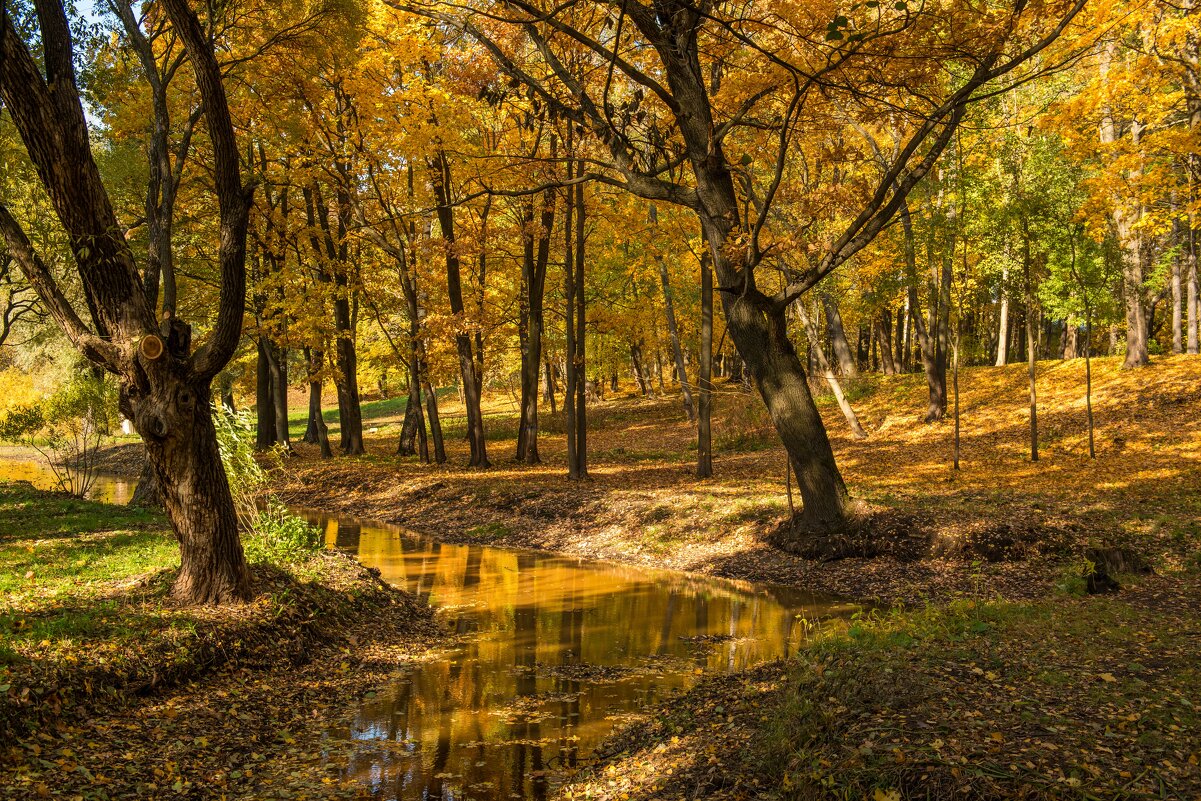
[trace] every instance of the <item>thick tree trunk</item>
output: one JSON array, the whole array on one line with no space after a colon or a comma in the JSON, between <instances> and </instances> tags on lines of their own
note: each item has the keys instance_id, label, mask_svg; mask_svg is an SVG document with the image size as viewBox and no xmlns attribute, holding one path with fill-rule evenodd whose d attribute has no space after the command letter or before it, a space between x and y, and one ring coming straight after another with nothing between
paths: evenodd
<instances>
[{"instance_id":1,"label":"thick tree trunk","mask_svg":"<svg viewBox=\"0 0 1201 801\"><path fill-rule=\"evenodd\" d=\"M143 465L133 494L128 503L129 506L144 508L163 508L163 502L156 475L147 457Z\"/></svg>"},{"instance_id":2,"label":"thick tree trunk","mask_svg":"<svg viewBox=\"0 0 1201 801\"><path fill-rule=\"evenodd\" d=\"M847 377L855 377L858 372L856 361L851 352L837 304L833 297L828 293L822 292L820 296L827 322L827 329L831 342L832 348L842 376Z\"/></svg>"},{"instance_id":3,"label":"thick tree trunk","mask_svg":"<svg viewBox=\"0 0 1201 801\"><path fill-rule=\"evenodd\" d=\"M766 405L774 425L788 452L803 504L796 518L801 535L826 534L839 530L846 522L851 500L838 470L825 428L810 392L801 362L788 336L783 313L771 314L755 308L748 299L723 297L728 331Z\"/></svg>"},{"instance_id":4,"label":"thick tree trunk","mask_svg":"<svg viewBox=\"0 0 1201 801\"><path fill-rule=\"evenodd\" d=\"M712 464L711 408L712 404L712 339L713 317L713 279L708 252L701 256L701 309L700 348L698 386L698 417L697 421L698 441L698 459L697 476L703 478L711 476L713 471Z\"/></svg>"},{"instance_id":5,"label":"thick tree trunk","mask_svg":"<svg viewBox=\"0 0 1201 801\"><path fill-rule=\"evenodd\" d=\"M148 457L162 491L164 505L180 544L181 566L171 590L174 597L193 603L229 603L250 597L250 574L244 559L233 502L216 443L208 382L187 383L179 379L164 380L147 395L133 404L135 426L146 442Z\"/></svg>"},{"instance_id":6,"label":"thick tree trunk","mask_svg":"<svg viewBox=\"0 0 1201 801\"><path fill-rule=\"evenodd\" d=\"M1064 320L1064 335L1063 339L1064 343L1062 358L1068 360L1077 358L1079 354L1079 332L1076 323L1070 318Z\"/></svg>"}]
</instances>

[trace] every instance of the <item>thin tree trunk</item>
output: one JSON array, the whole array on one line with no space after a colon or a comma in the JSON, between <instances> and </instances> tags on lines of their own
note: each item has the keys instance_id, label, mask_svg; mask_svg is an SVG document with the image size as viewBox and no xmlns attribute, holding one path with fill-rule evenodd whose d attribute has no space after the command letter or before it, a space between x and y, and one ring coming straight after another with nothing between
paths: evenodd
<instances>
[{"instance_id":1,"label":"thin tree trunk","mask_svg":"<svg viewBox=\"0 0 1201 801\"><path fill-rule=\"evenodd\" d=\"M650 382L645 373L642 357L642 347L641 343L631 343L629 347L633 375L639 388L640 392L643 396L650 396L652 392Z\"/></svg>"},{"instance_id":2,"label":"thin tree trunk","mask_svg":"<svg viewBox=\"0 0 1201 801\"><path fill-rule=\"evenodd\" d=\"M260 450L266 450L276 443L277 432L275 421L274 384L272 379L271 358L271 349L273 345L265 335L260 335L257 340L256 383L256 447Z\"/></svg>"},{"instance_id":3,"label":"thin tree trunk","mask_svg":"<svg viewBox=\"0 0 1201 801\"><path fill-rule=\"evenodd\" d=\"M856 361L851 351L837 305L831 294L822 292L820 296L825 313L827 323L827 327L835 357L838 363L840 372L843 377L855 377L858 371Z\"/></svg>"},{"instance_id":4,"label":"thin tree trunk","mask_svg":"<svg viewBox=\"0 0 1201 801\"><path fill-rule=\"evenodd\" d=\"M953 397L954 433L953 456L953 470L960 471L961 443L961 428L959 382L959 360L961 333L958 324L953 344Z\"/></svg>"},{"instance_id":5,"label":"thin tree trunk","mask_svg":"<svg viewBox=\"0 0 1201 801\"><path fill-rule=\"evenodd\" d=\"M673 299L665 260L660 257L658 263L665 304L665 315L676 369L683 396L683 405L691 423L695 423L697 418L691 391L687 377L674 308Z\"/></svg>"},{"instance_id":6,"label":"thin tree trunk","mask_svg":"<svg viewBox=\"0 0 1201 801\"><path fill-rule=\"evenodd\" d=\"M897 371L896 363L893 358L891 336L892 331L891 316L891 311L885 307L873 321L875 332L875 338L879 353L880 370L885 375L895 375Z\"/></svg>"},{"instance_id":7,"label":"thin tree trunk","mask_svg":"<svg viewBox=\"0 0 1201 801\"><path fill-rule=\"evenodd\" d=\"M1000 305L998 325L998 339L995 366L1001 367L1006 365L1008 360L1009 340L1009 301L1007 284L1008 280L1008 265L1003 265L1000 295Z\"/></svg>"},{"instance_id":8,"label":"thin tree trunk","mask_svg":"<svg viewBox=\"0 0 1201 801\"><path fill-rule=\"evenodd\" d=\"M437 214L445 246L445 263L451 312L462 321L464 313L460 262L456 247L453 207L450 200L451 172L448 158L444 152L439 152L431 163L433 184L437 203ZM467 435L470 447L470 467L485 469L491 466L487 454L481 404L480 385L476 376L476 367L470 334L461 325L454 338L460 367L461 381L460 385L467 416Z\"/></svg>"},{"instance_id":9,"label":"thin tree trunk","mask_svg":"<svg viewBox=\"0 0 1201 801\"><path fill-rule=\"evenodd\" d=\"M713 316L713 277L709 259L709 255L706 251L701 258L701 310L698 412L697 426L698 436L698 459L697 476L703 478L711 476L713 471L712 462L711 410L712 402L712 338Z\"/></svg>"},{"instance_id":10,"label":"thin tree trunk","mask_svg":"<svg viewBox=\"0 0 1201 801\"><path fill-rule=\"evenodd\" d=\"M564 232L564 271L565 321L565 398L564 402L567 440L568 477L572 480L581 478L579 470L575 399L578 385L581 381L580 364L577 352L575 319L576 313L576 293L574 250L575 233L573 188L569 185L565 191ZM568 125L567 142L566 179L570 185L573 178L574 164L572 158L573 126Z\"/></svg>"},{"instance_id":11,"label":"thin tree trunk","mask_svg":"<svg viewBox=\"0 0 1201 801\"><path fill-rule=\"evenodd\" d=\"M1037 352L1035 340L1034 315L1033 310L1028 307L1026 313L1026 329L1029 390L1029 416L1031 461L1036 463L1039 459L1038 442L1036 379L1036 358Z\"/></svg>"},{"instance_id":12,"label":"thin tree trunk","mask_svg":"<svg viewBox=\"0 0 1201 801\"><path fill-rule=\"evenodd\" d=\"M433 442L435 463L444 464L447 460L443 431L440 421L437 394L429 379L429 373L423 358L421 372L421 377L426 409L426 418L429 422L430 436ZM423 457L428 463L428 450L423 442Z\"/></svg>"},{"instance_id":13,"label":"thin tree trunk","mask_svg":"<svg viewBox=\"0 0 1201 801\"><path fill-rule=\"evenodd\" d=\"M1172 354L1180 354L1184 352L1183 317L1182 313L1183 293L1182 260L1187 259L1187 248L1181 247L1183 238L1181 221L1178 217L1174 222L1175 243L1178 247L1178 253L1172 258L1170 281L1170 293L1172 308L1171 316L1172 336Z\"/></svg>"},{"instance_id":14,"label":"thin tree trunk","mask_svg":"<svg viewBox=\"0 0 1201 801\"><path fill-rule=\"evenodd\" d=\"M867 439L867 434L860 424L854 411L847 400L824 352L820 344L819 333L816 326L804 308L802 300L799 300L793 305L808 335L810 342L811 351L831 390L834 395L855 439Z\"/></svg>"},{"instance_id":15,"label":"thin tree trunk","mask_svg":"<svg viewBox=\"0 0 1201 801\"><path fill-rule=\"evenodd\" d=\"M273 345L269 352L269 358L272 388L273 415L275 431L275 442L283 448L285 452L290 454L293 452L290 440L287 397L288 391L287 368L287 349L281 346Z\"/></svg>"},{"instance_id":16,"label":"thin tree trunk","mask_svg":"<svg viewBox=\"0 0 1201 801\"><path fill-rule=\"evenodd\" d=\"M576 442L577 478L588 478L587 459L587 422L586 407L587 397L585 381L587 363L586 356L586 308L585 285L586 210L584 183L577 183L575 187L575 268L574 272L576 312L575 317L576 330L575 341L578 376L576 388ZM576 167L577 175L585 175L585 161L579 158Z\"/></svg>"},{"instance_id":17,"label":"thin tree trunk","mask_svg":"<svg viewBox=\"0 0 1201 801\"><path fill-rule=\"evenodd\" d=\"M320 445L322 458L332 458L333 455L328 436L328 428L324 419L322 401L322 393L323 387L322 372L324 360L324 352L320 350L312 350L306 347L304 350L310 391L309 396L309 427L314 431L314 440L309 440L306 433L306 442L314 442Z\"/></svg>"}]
</instances>

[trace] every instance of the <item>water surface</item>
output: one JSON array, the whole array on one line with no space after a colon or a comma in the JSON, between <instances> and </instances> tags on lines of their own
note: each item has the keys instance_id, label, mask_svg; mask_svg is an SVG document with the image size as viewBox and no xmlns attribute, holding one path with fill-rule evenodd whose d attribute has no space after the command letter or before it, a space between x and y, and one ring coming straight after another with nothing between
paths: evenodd
<instances>
[{"instance_id":1,"label":"water surface","mask_svg":"<svg viewBox=\"0 0 1201 801\"><path fill-rule=\"evenodd\" d=\"M794 652L806 630L806 621L850 612L853 607L797 590L495 547L439 543L395 527L314 516L329 545L355 552L363 564L380 569L383 578L431 602L460 636L459 646L438 661L417 666L361 704L350 730L331 733L356 742L349 771L383 799L540 799L571 770L584 764L604 737L621 721L693 683L704 673L736 671Z\"/></svg>"}]
</instances>

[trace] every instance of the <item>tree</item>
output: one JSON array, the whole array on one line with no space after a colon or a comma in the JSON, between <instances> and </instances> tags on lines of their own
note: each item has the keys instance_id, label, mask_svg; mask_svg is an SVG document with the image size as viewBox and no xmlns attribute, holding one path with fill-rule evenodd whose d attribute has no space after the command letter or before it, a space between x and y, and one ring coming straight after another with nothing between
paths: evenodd
<instances>
[{"instance_id":1,"label":"tree","mask_svg":"<svg viewBox=\"0 0 1201 801\"><path fill-rule=\"evenodd\" d=\"M173 587L175 598L194 603L222 603L245 599L251 595L251 581L242 550L232 498L218 452L212 416L210 383L236 350L241 332L245 287L246 238L250 197L241 179L237 144L214 45L185 0L164 0L163 6L188 55L203 102L212 155L212 177L220 216L220 297L215 323L206 343L192 350L190 325L170 314L158 319L93 156L76 76L69 23L62 3L40 0L36 14L41 53L40 65L22 38L5 3L0 14L0 94L68 236L85 296L90 328L31 245L19 221L0 204L0 228L8 248L59 327L86 358L119 376L122 406L146 444L181 551L181 566Z\"/></svg>"},{"instance_id":2,"label":"tree","mask_svg":"<svg viewBox=\"0 0 1201 801\"><path fill-rule=\"evenodd\" d=\"M875 5L821 24L783 5L766 11L709 4L621 2L597 7L571 3L549 7L522 0L497 8L406 4L393 0L393 6L426 15L465 33L489 53L508 80L526 88L542 104L591 132L601 168L587 177L653 200L682 206L696 212L710 250L730 336L748 367L794 466L804 505L796 521L799 536L840 530L849 521L850 500L785 322L785 311L792 302L869 243L892 220L908 193L930 170L950 140L969 103L991 84L1046 50L1082 8L1084 0L1031 11L1022 0L998 17L968 7L956 8L958 34L945 41L933 14L898 3L893 11ZM773 294L760 287L755 270L775 253L768 224L800 131L844 116L849 105L903 108L910 101L905 138L889 168L827 240L815 242L814 259ZM745 166L756 160L749 147L742 160L728 156L740 134L763 143L755 152L769 165L758 182ZM901 98L890 81L868 84L905 62L909 92ZM757 76L721 94L723 75Z\"/></svg>"}]
</instances>

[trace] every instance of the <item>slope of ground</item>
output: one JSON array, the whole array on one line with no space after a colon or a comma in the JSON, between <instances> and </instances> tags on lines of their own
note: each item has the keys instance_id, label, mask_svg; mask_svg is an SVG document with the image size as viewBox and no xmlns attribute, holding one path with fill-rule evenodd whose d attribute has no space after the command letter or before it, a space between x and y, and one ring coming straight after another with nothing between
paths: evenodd
<instances>
[{"instance_id":1,"label":"slope of ground","mask_svg":"<svg viewBox=\"0 0 1201 801\"><path fill-rule=\"evenodd\" d=\"M829 396L819 399L842 470L855 497L920 517L938 545L931 557L915 561L849 559L829 564L802 560L765 545L764 538L787 516L784 459L759 400L727 384L719 387L714 417L715 477L699 481L694 475L695 434L675 399L609 398L590 410L590 481L568 482L561 416L545 414L539 443L543 464L528 467L513 460L516 421L507 398L492 400L488 422L491 470L467 470L460 409L446 402L448 465L436 466L394 456L400 415L370 422L367 457L321 461L312 447L300 445L301 457L289 461L277 483L293 503L400 523L451 540L518 545L731 576L791 583L885 601L948 597L982 584L1009 597L1037 597L1058 581L1089 545L1130 544L1163 574L1188 567L1201 541L1201 494L1184 490L1201 485L1201 359L1165 356L1143 371L1122 371L1118 359L1093 360L1097 459L1088 459L1083 360L1040 363L1038 376L1041 460L1029 461L1026 366L970 368L961 373L961 471L952 471L953 422L923 423L925 388L922 376L864 376L846 388L870 436L864 441L853 440Z\"/></svg>"}]
</instances>

